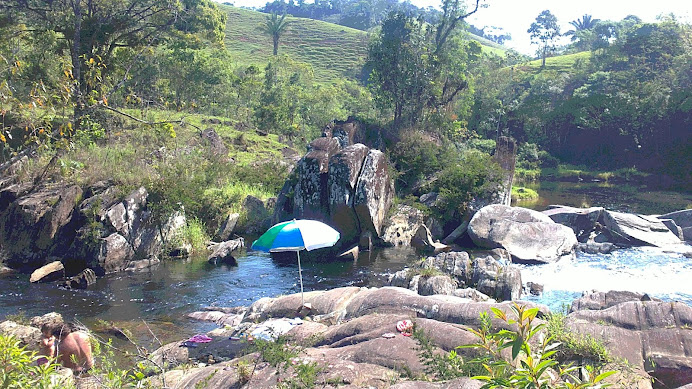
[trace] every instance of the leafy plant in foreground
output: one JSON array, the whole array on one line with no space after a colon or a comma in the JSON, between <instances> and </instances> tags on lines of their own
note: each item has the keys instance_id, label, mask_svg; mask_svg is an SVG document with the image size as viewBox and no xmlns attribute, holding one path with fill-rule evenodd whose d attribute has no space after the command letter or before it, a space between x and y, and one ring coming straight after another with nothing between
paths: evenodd
<instances>
[{"instance_id":1,"label":"leafy plant in foreground","mask_svg":"<svg viewBox=\"0 0 692 389\"><path fill-rule=\"evenodd\" d=\"M553 341L552 336L545 337L544 323L534 324L539 308L528 308L515 303L511 308L514 318L509 318L501 309L491 308L495 316L507 324L517 326L515 331L503 329L496 332L491 331L491 322L487 311L481 314L481 326L478 330L470 329L479 339L478 343L463 346L459 348L471 348L482 350L484 356L468 363L481 363L488 373L473 378L487 382L483 387L484 389L497 388L600 388L610 386L602 381L616 371L599 373L592 367L560 366L558 361L553 357L562 343ZM511 349L511 361L507 361L502 355L504 349Z\"/></svg>"}]
</instances>

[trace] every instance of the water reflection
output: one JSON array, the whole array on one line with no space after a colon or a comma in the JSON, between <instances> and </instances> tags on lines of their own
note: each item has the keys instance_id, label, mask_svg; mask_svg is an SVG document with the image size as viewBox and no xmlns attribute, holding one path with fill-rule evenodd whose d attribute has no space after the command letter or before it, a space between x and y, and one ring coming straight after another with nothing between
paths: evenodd
<instances>
[{"instance_id":1,"label":"water reflection","mask_svg":"<svg viewBox=\"0 0 692 389\"><path fill-rule=\"evenodd\" d=\"M642 185L618 184L612 184L605 182L534 182L522 184L526 187L537 191L540 197L536 200L517 202L513 205L539 210L545 210L548 205L555 204L566 205L576 207L588 207L597 206L616 211L649 214L662 214L688 208L692 203L692 194L675 192L662 191Z\"/></svg>"},{"instance_id":2,"label":"water reflection","mask_svg":"<svg viewBox=\"0 0 692 389\"><path fill-rule=\"evenodd\" d=\"M212 266L203 258L187 261L166 261L151 270L138 273L118 273L98 279L95 285L88 290L62 290L50 284L29 284L28 275L11 275L0 279L0 318L22 311L29 317L55 311L62 313L64 317L78 320L89 326L99 320L104 320L132 326L145 321L156 326L164 326L174 339L206 329L210 325L190 321L184 318L184 314L209 306L229 306L248 305L260 298L299 292L297 263L280 263L272 260L267 253L251 252L238 258L238 266ZM306 291L353 285L358 286L381 286L386 282L387 274L401 269L418 256L412 250L400 249L387 249L371 253L365 253L356 261L324 263L303 263L303 276Z\"/></svg>"}]
</instances>

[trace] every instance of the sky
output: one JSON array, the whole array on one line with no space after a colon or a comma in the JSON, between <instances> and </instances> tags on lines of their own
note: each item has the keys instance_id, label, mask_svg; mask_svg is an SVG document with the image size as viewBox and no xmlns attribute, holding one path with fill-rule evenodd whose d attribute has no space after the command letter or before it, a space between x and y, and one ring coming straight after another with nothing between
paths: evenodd
<instances>
[{"instance_id":1,"label":"sky","mask_svg":"<svg viewBox=\"0 0 692 389\"><path fill-rule=\"evenodd\" d=\"M468 19L468 22L480 28L487 26L494 26L501 27L512 35L512 39L504 44L522 53L531 55L535 54L536 47L531 45L530 37L527 31L533 21L544 10L550 10L557 18L563 33L571 29L569 22L581 18L583 14L588 14L597 19L618 21L629 15L636 15L646 22L655 21L658 15L673 13L682 21L692 23L692 1L688 0L536 0L482 0L487 6ZM264 6L268 0L221 0L230 2L237 6L260 7ZM421 7L433 6L438 7L442 4L440 0L410 0L415 5Z\"/></svg>"}]
</instances>

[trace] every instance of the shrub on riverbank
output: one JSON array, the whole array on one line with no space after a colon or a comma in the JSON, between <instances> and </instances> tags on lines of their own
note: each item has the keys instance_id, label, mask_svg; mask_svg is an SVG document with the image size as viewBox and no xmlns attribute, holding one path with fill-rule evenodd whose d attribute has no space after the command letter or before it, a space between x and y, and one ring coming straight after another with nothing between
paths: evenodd
<instances>
[{"instance_id":1,"label":"shrub on riverbank","mask_svg":"<svg viewBox=\"0 0 692 389\"><path fill-rule=\"evenodd\" d=\"M514 186L512 186L511 197L513 201L521 201L534 200L539 198L539 194L534 190L529 188Z\"/></svg>"},{"instance_id":2,"label":"shrub on riverbank","mask_svg":"<svg viewBox=\"0 0 692 389\"><path fill-rule=\"evenodd\" d=\"M276 135L260 135L250 128L236 128L233 122L208 116L151 110L137 114L152 122L168 122L160 125L148 125L121 118L103 121L114 125L104 127L102 138L74 138L70 144L54 145L46 142L38 149L36 157L25 163L18 176L24 182L53 181L79 185L84 189L95 183L106 181L118 187L119 196L123 197L143 185L149 192L148 205L157 217L165 218L184 207L187 219L196 219L210 237L229 213L238 211L244 198L249 195L265 200L278 192L288 174L288 168L280 151L289 147L280 141ZM201 129L212 129L216 135L213 139L202 136Z\"/></svg>"},{"instance_id":3,"label":"shrub on riverbank","mask_svg":"<svg viewBox=\"0 0 692 389\"><path fill-rule=\"evenodd\" d=\"M598 368L587 366L580 367L562 363L558 355L565 347L569 350L579 350L582 357L597 356L596 361L602 365L611 360L604 346L598 344L592 339L581 340L564 345L560 340L578 339L558 324L562 322L560 316L552 316L547 323L534 324L539 308L526 308L515 303L511 308L514 316L510 318L502 311L496 308L491 308L496 318L509 325L516 326L516 330L493 330L490 316L486 311L480 314L481 327L477 329L469 329L477 338L477 343L457 347L474 349L478 356L465 359L454 350L445 355L436 354L428 336L420 331L414 331L414 335L420 346L420 357L426 368L426 373L436 380L445 380L468 376L487 382L484 388L584 388L609 386L601 382L616 371L600 372ZM508 362L503 353L505 349L510 349L512 358Z\"/></svg>"},{"instance_id":4,"label":"shrub on riverbank","mask_svg":"<svg viewBox=\"0 0 692 389\"><path fill-rule=\"evenodd\" d=\"M13 336L0 333L0 373L0 388L63 388L71 386L69 382L65 382L64 377L56 376L56 370L58 365L51 363L40 365L36 364L40 357L36 352L27 350L25 346L21 346L20 341Z\"/></svg>"}]
</instances>

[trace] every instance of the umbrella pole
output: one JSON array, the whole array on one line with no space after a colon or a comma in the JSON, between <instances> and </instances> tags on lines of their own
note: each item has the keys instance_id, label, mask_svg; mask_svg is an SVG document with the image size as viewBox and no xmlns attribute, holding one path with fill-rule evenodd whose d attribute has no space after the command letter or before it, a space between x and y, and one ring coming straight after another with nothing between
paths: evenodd
<instances>
[{"instance_id":1,"label":"umbrella pole","mask_svg":"<svg viewBox=\"0 0 692 389\"><path fill-rule=\"evenodd\" d=\"M297 251L298 263L299 270L299 274L301 293L301 310L304 305L303 285L302 274L302 272L300 260L300 256L299 251Z\"/></svg>"}]
</instances>

